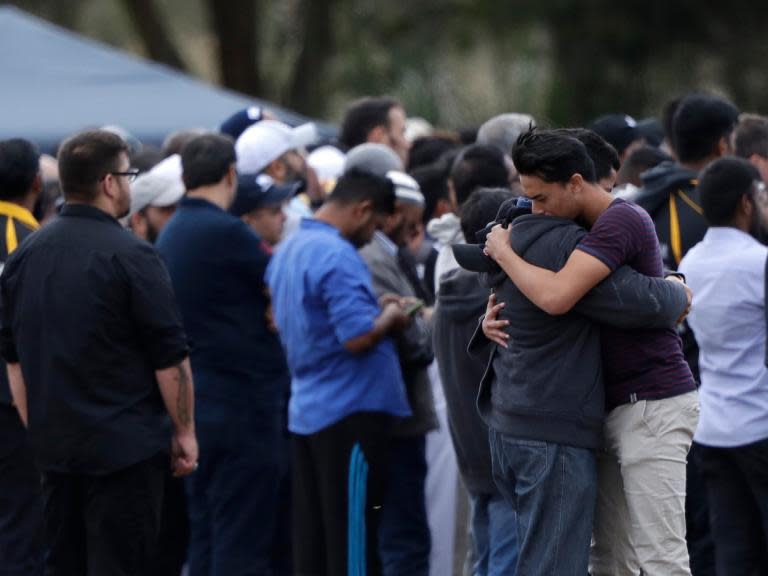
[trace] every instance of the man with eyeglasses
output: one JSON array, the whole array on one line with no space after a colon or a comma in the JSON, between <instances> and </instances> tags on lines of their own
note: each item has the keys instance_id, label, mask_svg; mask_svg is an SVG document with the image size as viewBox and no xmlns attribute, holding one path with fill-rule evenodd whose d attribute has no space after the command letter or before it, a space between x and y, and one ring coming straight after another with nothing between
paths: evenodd
<instances>
[{"instance_id":1,"label":"man with eyeglasses","mask_svg":"<svg viewBox=\"0 0 768 576\"><path fill-rule=\"evenodd\" d=\"M60 179L66 203L59 218L21 244L7 262L0 283L0 351L7 364L12 397L28 435L42 479L47 575L142 575L148 573L158 531L165 470L170 463L176 475L187 475L197 467L198 450L194 422L194 398L186 338L167 271L153 247L122 228L117 219L127 215L130 205L129 183L138 172L130 169L126 144L117 135L100 130L79 133L63 143L59 152ZM166 422L169 414L174 428L172 438Z\"/></svg>"}]
</instances>

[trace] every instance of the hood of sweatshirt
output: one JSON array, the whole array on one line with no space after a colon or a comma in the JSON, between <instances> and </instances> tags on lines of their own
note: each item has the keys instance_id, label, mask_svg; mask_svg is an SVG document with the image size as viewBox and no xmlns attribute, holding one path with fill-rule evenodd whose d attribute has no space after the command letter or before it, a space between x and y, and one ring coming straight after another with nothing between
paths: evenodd
<instances>
[{"instance_id":1,"label":"hood of sweatshirt","mask_svg":"<svg viewBox=\"0 0 768 576\"><path fill-rule=\"evenodd\" d=\"M452 244L465 242L461 229L459 217L452 213L447 213L439 218L431 220L427 226L427 232L444 247Z\"/></svg>"},{"instance_id":2,"label":"hood of sweatshirt","mask_svg":"<svg viewBox=\"0 0 768 576\"><path fill-rule=\"evenodd\" d=\"M683 167L677 163L670 161L660 163L655 167L641 174L643 186L633 194L626 196L627 200L637 203L649 212L654 212L663 202L667 201L670 191L682 188L687 189L695 187L698 173Z\"/></svg>"}]
</instances>

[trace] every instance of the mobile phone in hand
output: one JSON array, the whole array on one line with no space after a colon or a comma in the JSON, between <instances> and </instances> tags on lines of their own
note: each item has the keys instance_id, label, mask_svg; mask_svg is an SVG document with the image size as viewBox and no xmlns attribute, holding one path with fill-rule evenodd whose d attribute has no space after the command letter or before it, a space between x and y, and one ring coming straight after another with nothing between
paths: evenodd
<instances>
[{"instance_id":1,"label":"mobile phone in hand","mask_svg":"<svg viewBox=\"0 0 768 576\"><path fill-rule=\"evenodd\" d=\"M410 304L405 308L404 312L409 316L413 316L425 306L425 302L422 300L417 300Z\"/></svg>"}]
</instances>

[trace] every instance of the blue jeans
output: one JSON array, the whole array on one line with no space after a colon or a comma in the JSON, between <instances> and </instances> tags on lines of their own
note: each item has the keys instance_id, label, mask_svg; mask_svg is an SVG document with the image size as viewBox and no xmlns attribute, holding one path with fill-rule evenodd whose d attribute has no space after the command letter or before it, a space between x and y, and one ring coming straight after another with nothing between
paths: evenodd
<instances>
[{"instance_id":1,"label":"blue jeans","mask_svg":"<svg viewBox=\"0 0 768 576\"><path fill-rule=\"evenodd\" d=\"M517 531L519 546L517 576L583 576L588 573L589 552L597 490L596 455L590 450L553 443L512 438L491 429L489 433L494 481L498 488L517 513Z\"/></svg>"},{"instance_id":2,"label":"blue jeans","mask_svg":"<svg viewBox=\"0 0 768 576\"><path fill-rule=\"evenodd\" d=\"M510 504L502 497L479 494L470 496L472 517L471 522L471 533L474 555L473 576L515 576L518 557L517 532L517 524L516 513Z\"/></svg>"},{"instance_id":3,"label":"blue jeans","mask_svg":"<svg viewBox=\"0 0 768 576\"><path fill-rule=\"evenodd\" d=\"M383 576L428 576L431 545L431 537L427 518L425 496L425 484L427 471L426 458L426 437L422 436L391 439L387 462L387 481L379 528L379 550Z\"/></svg>"},{"instance_id":4,"label":"blue jeans","mask_svg":"<svg viewBox=\"0 0 768 576\"><path fill-rule=\"evenodd\" d=\"M273 559L279 516L282 504L280 486L286 480L288 447L282 411L224 410L206 407L201 402L195 419L200 450L199 468L186 479L190 525L189 576L234 576L257 575L272 576L276 572Z\"/></svg>"}]
</instances>

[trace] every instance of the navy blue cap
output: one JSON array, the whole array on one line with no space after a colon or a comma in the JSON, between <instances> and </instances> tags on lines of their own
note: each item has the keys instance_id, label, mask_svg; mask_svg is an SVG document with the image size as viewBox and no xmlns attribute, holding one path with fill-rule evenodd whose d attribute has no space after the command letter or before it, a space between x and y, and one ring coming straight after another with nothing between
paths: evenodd
<instances>
[{"instance_id":1,"label":"navy blue cap","mask_svg":"<svg viewBox=\"0 0 768 576\"><path fill-rule=\"evenodd\" d=\"M228 118L221 124L219 129L220 133L230 135L235 141L250 126L262 120L263 118L263 110L258 106L251 106L251 107L240 110Z\"/></svg>"},{"instance_id":2,"label":"navy blue cap","mask_svg":"<svg viewBox=\"0 0 768 576\"><path fill-rule=\"evenodd\" d=\"M494 273L500 270L498 264L483 252L486 236L496 224L508 226L516 217L531 213L533 203L526 197L516 197L504 201L499 208L495 220L484 228L476 233L478 244L456 244L452 245L453 254L460 266L467 270L478 272Z\"/></svg>"},{"instance_id":3,"label":"navy blue cap","mask_svg":"<svg viewBox=\"0 0 768 576\"><path fill-rule=\"evenodd\" d=\"M259 176L251 174L239 175L238 182L238 188L235 200L230 208L230 213L239 216L268 205L281 204L295 195L302 185L301 181L282 185L273 184L267 179L263 179Z\"/></svg>"}]
</instances>

